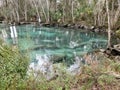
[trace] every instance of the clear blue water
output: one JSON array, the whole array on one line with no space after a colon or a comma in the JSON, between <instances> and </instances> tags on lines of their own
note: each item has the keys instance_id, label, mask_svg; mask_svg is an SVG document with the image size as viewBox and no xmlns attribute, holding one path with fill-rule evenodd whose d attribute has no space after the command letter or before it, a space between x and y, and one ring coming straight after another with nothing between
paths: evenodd
<instances>
[{"instance_id":1,"label":"clear blue water","mask_svg":"<svg viewBox=\"0 0 120 90\"><path fill-rule=\"evenodd\" d=\"M54 28L40 27L36 27L32 25L21 25L23 26L18 26L16 27L18 35L17 42L17 44L16 44L22 52L26 52L30 55L30 59L35 62L36 60L36 55L40 55L42 56L46 55L50 57L52 60L53 58L56 60L52 62L54 62L63 60L67 63L70 63L74 61L73 57L74 58L76 56L81 56L89 52L91 52L97 49L101 48L105 48L107 44L107 35L99 33L92 32L88 32L84 30L72 30L66 29ZM5 41L10 45L13 45L13 40L10 35L10 31L8 26L6 29L6 31L8 36ZM54 58L55 56L56 58ZM57 58L57 60L55 59ZM59 59L61 60L58 60Z\"/></svg>"}]
</instances>

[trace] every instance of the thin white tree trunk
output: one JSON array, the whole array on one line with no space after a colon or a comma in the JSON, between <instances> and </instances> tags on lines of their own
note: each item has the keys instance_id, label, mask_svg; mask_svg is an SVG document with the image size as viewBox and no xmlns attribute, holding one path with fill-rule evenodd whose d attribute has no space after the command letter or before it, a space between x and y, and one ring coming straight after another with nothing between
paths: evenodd
<instances>
[{"instance_id":1,"label":"thin white tree trunk","mask_svg":"<svg viewBox=\"0 0 120 90\"><path fill-rule=\"evenodd\" d=\"M16 1L16 0L12 2L15 4L15 7L16 5L15 10L17 18L17 22L21 21L20 20L19 11L19 7L18 0Z\"/></svg>"},{"instance_id":2,"label":"thin white tree trunk","mask_svg":"<svg viewBox=\"0 0 120 90\"><path fill-rule=\"evenodd\" d=\"M18 10L16 10L17 22L21 21L20 20L19 14Z\"/></svg>"},{"instance_id":3,"label":"thin white tree trunk","mask_svg":"<svg viewBox=\"0 0 120 90\"><path fill-rule=\"evenodd\" d=\"M27 5L26 0L25 1L24 11L25 17L25 21L27 21Z\"/></svg>"},{"instance_id":4,"label":"thin white tree trunk","mask_svg":"<svg viewBox=\"0 0 120 90\"><path fill-rule=\"evenodd\" d=\"M109 8L109 4L108 0L106 0L106 8L108 20L108 43L107 47L110 47L111 45L111 29L110 16Z\"/></svg>"},{"instance_id":5,"label":"thin white tree trunk","mask_svg":"<svg viewBox=\"0 0 120 90\"><path fill-rule=\"evenodd\" d=\"M71 7L72 11L72 21L74 24L74 1L72 0L72 9Z\"/></svg>"},{"instance_id":6,"label":"thin white tree trunk","mask_svg":"<svg viewBox=\"0 0 120 90\"><path fill-rule=\"evenodd\" d=\"M114 27L117 22L120 16L120 4L119 2L119 6L115 14L114 21L113 19L114 25L113 25Z\"/></svg>"},{"instance_id":7,"label":"thin white tree trunk","mask_svg":"<svg viewBox=\"0 0 120 90\"><path fill-rule=\"evenodd\" d=\"M42 9L46 22L47 20L47 15L46 14L43 6L41 0L39 1L40 3L40 5Z\"/></svg>"},{"instance_id":8,"label":"thin white tree trunk","mask_svg":"<svg viewBox=\"0 0 120 90\"><path fill-rule=\"evenodd\" d=\"M50 1L46 0L47 10L47 23L49 23L49 2Z\"/></svg>"}]
</instances>

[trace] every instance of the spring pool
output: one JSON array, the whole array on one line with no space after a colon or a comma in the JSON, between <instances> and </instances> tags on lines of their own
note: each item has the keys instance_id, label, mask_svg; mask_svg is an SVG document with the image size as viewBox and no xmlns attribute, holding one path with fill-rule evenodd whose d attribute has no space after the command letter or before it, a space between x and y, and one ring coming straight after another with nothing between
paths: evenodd
<instances>
[{"instance_id":1,"label":"spring pool","mask_svg":"<svg viewBox=\"0 0 120 90\"><path fill-rule=\"evenodd\" d=\"M52 61L54 63L59 62L63 62L69 65L70 63L71 65L74 61L74 58L77 56L81 57L83 55L89 52L91 52L100 48L105 48L107 45L107 35L102 33L88 32L90 31L82 30L77 30L58 28L37 27L33 25L23 25L19 26L16 26L16 28L18 36L15 40L16 40L16 44L20 50L20 51L24 53L28 53L30 57L31 61L35 63L38 62L38 59L48 60L48 59ZM7 35L8 36L4 39L6 43L10 44L8 45L13 45L14 40L15 39L11 38L10 32L11 34L9 27L7 27L3 29ZM3 34L5 33L1 33ZM3 36L5 35L1 35Z\"/></svg>"}]
</instances>

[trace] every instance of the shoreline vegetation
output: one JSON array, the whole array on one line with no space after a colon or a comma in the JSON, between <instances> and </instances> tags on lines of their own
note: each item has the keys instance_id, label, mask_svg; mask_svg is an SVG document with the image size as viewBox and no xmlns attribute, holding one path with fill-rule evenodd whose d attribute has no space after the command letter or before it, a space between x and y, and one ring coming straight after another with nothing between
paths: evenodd
<instances>
[{"instance_id":1,"label":"shoreline vegetation","mask_svg":"<svg viewBox=\"0 0 120 90\"><path fill-rule=\"evenodd\" d=\"M7 23L17 22L16 23L16 24L20 24L32 22L42 22L47 26L52 25L53 27L56 23L56 27L58 25L62 25L65 27L73 26L78 24L78 27L83 27L87 28L87 26L95 26L91 28L103 28L107 29L109 25L107 24L110 24L110 29L114 31L119 30L120 28L120 13L120 4L119 0L113 0L115 1L109 0L95 0L97 1L91 0L90 1L84 0L85 1L79 0L49 0L51 1L45 0L30 0L29 2L26 0L17 0L19 1L11 0L1 0L0 9L0 20L1 22L4 21Z\"/></svg>"},{"instance_id":2,"label":"shoreline vegetation","mask_svg":"<svg viewBox=\"0 0 120 90\"><path fill-rule=\"evenodd\" d=\"M16 48L12 49L12 48L5 45L0 44L0 64L1 68L0 73L1 77L0 78L0 89L3 90L97 90L95 89L99 90L103 89L104 90L119 90L120 88L120 56L114 56L110 55L100 52L95 52L94 55L98 57L91 60L89 55L86 56L87 63L85 65L79 64L81 65L77 73L74 75L68 72L66 72L66 66L63 64L53 64L53 70L54 70L51 77L50 78L46 78L46 74L48 73L43 73L39 71L35 71L30 68L29 67L29 57L26 57L26 55L21 55L19 50ZM31 70L29 74L28 69L30 69ZM47 74L50 75L50 74L51 73Z\"/></svg>"}]
</instances>

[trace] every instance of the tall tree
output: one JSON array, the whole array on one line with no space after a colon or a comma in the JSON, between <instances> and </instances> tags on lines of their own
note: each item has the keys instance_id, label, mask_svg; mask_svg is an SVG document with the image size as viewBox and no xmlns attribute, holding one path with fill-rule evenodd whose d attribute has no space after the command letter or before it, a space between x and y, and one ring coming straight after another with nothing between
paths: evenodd
<instances>
[{"instance_id":1,"label":"tall tree","mask_svg":"<svg viewBox=\"0 0 120 90\"><path fill-rule=\"evenodd\" d=\"M106 47L110 47L111 45L111 28L110 17L109 6L109 2L110 1L106 0L106 8L108 20L108 46Z\"/></svg>"}]
</instances>

